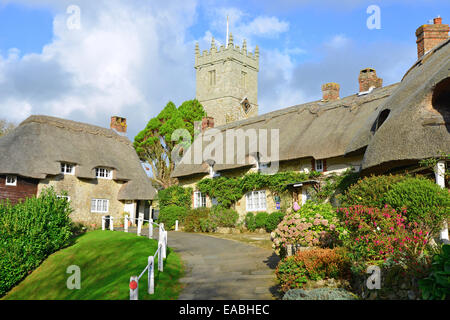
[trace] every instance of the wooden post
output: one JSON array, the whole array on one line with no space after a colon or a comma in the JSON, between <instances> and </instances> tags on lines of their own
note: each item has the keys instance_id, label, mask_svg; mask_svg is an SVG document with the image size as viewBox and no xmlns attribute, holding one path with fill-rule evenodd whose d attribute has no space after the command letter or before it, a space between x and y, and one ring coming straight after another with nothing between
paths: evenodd
<instances>
[{"instance_id":1,"label":"wooden post","mask_svg":"<svg viewBox=\"0 0 450 320\"><path fill-rule=\"evenodd\" d=\"M125 215L124 220L124 231L127 232L128 232L128 224L129 218L128 220L128 215Z\"/></svg>"},{"instance_id":2,"label":"wooden post","mask_svg":"<svg viewBox=\"0 0 450 320\"><path fill-rule=\"evenodd\" d=\"M163 272L163 260L161 252L162 252L162 243L159 243L158 249L159 247L158 262L158 270L161 272Z\"/></svg>"},{"instance_id":3,"label":"wooden post","mask_svg":"<svg viewBox=\"0 0 450 320\"><path fill-rule=\"evenodd\" d=\"M148 236L150 239L153 238L153 220L151 217L149 220L149 236Z\"/></svg>"},{"instance_id":4,"label":"wooden post","mask_svg":"<svg viewBox=\"0 0 450 320\"><path fill-rule=\"evenodd\" d=\"M178 231L178 220L176 220L175 223L175 231Z\"/></svg>"},{"instance_id":5,"label":"wooden post","mask_svg":"<svg viewBox=\"0 0 450 320\"><path fill-rule=\"evenodd\" d=\"M102 216L102 230L105 230L105 216Z\"/></svg>"},{"instance_id":6,"label":"wooden post","mask_svg":"<svg viewBox=\"0 0 450 320\"><path fill-rule=\"evenodd\" d=\"M114 223L113 221L114 219L111 215L110 217L110 225L109 226L111 231L115 230L114 229L114 225L113 227Z\"/></svg>"},{"instance_id":7,"label":"wooden post","mask_svg":"<svg viewBox=\"0 0 450 320\"><path fill-rule=\"evenodd\" d=\"M138 222L137 235L140 236L141 234L142 227L144 216L144 214L140 213L139 215Z\"/></svg>"},{"instance_id":8,"label":"wooden post","mask_svg":"<svg viewBox=\"0 0 450 320\"><path fill-rule=\"evenodd\" d=\"M445 188L445 161L438 161L434 169L435 173L436 182L441 188ZM448 243L449 239L448 226L447 220L443 221L443 225L442 229L440 233L440 238L442 242L447 243Z\"/></svg>"},{"instance_id":9,"label":"wooden post","mask_svg":"<svg viewBox=\"0 0 450 320\"><path fill-rule=\"evenodd\" d=\"M148 293L150 294L154 294L154 258L153 256L149 256L148 259Z\"/></svg>"},{"instance_id":10,"label":"wooden post","mask_svg":"<svg viewBox=\"0 0 450 320\"><path fill-rule=\"evenodd\" d=\"M138 277L136 276L131 276L130 279L129 287L130 289L130 300L138 300Z\"/></svg>"},{"instance_id":11,"label":"wooden post","mask_svg":"<svg viewBox=\"0 0 450 320\"><path fill-rule=\"evenodd\" d=\"M166 246L167 248L166 239L166 231L163 231L162 233L162 237L161 241L162 245L162 259L165 259L166 257Z\"/></svg>"}]
</instances>

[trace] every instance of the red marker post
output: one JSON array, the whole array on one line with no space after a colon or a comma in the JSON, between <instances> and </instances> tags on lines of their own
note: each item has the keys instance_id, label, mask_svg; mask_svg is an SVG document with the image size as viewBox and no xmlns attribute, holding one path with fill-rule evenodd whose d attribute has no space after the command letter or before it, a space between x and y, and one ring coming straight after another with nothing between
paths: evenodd
<instances>
[{"instance_id":1,"label":"red marker post","mask_svg":"<svg viewBox=\"0 0 450 320\"><path fill-rule=\"evenodd\" d=\"M130 289L130 300L138 300L138 277L136 276L131 276L130 279L129 287Z\"/></svg>"}]
</instances>

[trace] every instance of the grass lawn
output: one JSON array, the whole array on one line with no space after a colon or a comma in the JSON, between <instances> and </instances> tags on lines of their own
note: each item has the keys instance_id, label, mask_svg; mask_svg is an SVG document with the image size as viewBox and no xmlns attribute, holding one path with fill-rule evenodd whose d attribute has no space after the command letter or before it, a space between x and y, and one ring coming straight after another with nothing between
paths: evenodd
<instances>
[{"instance_id":1,"label":"grass lawn","mask_svg":"<svg viewBox=\"0 0 450 320\"><path fill-rule=\"evenodd\" d=\"M51 255L35 270L18 285L11 290L3 299L22 300L54 300L124 300L129 299L129 280L131 276L140 274L147 264L148 257L156 252L158 241L134 234L115 231L105 231L97 230L81 235L74 240L74 244ZM139 282L139 300L170 300L177 299L182 287L179 281L183 274L183 267L180 257L170 249L168 249L163 272L159 272L155 265L155 294L151 295L147 294L147 270ZM81 289L68 289L66 283L71 274L66 273L66 269L71 265L76 265L80 267L81 273Z\"/></svg>"}]
</instances>

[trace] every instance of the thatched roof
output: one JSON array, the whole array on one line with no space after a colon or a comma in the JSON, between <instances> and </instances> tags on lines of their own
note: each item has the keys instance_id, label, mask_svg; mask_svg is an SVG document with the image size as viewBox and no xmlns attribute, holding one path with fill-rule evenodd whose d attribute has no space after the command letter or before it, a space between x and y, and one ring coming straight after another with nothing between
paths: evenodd
<instances>
[{"instance_id":1,"label":"thatched roof","mask_svg":"<svg viewBox=\"0 0 450 320\"><path fill-rule=\"evenodd\" d=\"M364 95L355 94L338 100L325 103L318 101L294 106L247 119L230 123L213 129L209 129L204 133L207 139L216 134L217 129L225 140L225 131L231 129L240 129L244 130L253 129L279 129L279 161L311 157L315 159L322 159L342 156L348 152L351 144L351 151L358 151L366 146L369 141L369 137L364 136L366 126L373 123L381 106L398 85L394 84L383 88L374 89L371 93ZM200 164L194 164L194 155L188 154L183 157L182 163L177 165L172 176L177 177L189 176L195 174L208 172L208 165L204 162ZM233 164L216 163L213 170L219 171L252 165L255 158L248 157L244 164L236 164L236 152L233 153ZM223 155L227 155L226 144L222 143ZM249 155L249 147L247 142L245 154ZM204 142L204 147L208 146L211 142ZM271 147L269 142L268 147L269 156ZM194 143L199 143L201 139L196 139ZM267 139L270 143L270 130ZM263 158L261 162L268 160ZM190 150L194 149L193 145Z\"/></svg>"},{"instance_id":2,"label":"thatched roof","mask_svg":"<svg viewBox=\"0 0 450 320\"><path fill-rule=\"evenodd\" d=\"M151 184L130 141L125 137L119 135L113 130L78 122L52 117L35 115L28 118L10 133L0 139L0 174L13 174L36 179L44 179L48 176L60 174L60 162L72 163L77 165L75 175L80 178L95 179L95 167L106 167L114 169L115 173L114 180L127 181L118 194L118 200L149 200L155 197L156 191Z\"/></svg>"},{"instance_id":3,"label":"thatched roof","mask_svg":"<svg viewBox=\"0 0 450 320\"><path fill-rule=\"evenodd\" d=\"M384 123L374 134L370 134L370 140L363 161L363 170L370 171L383 171L402 164L413 163L420 159L438 156L443 152L449 154L450 150L450 83L448 79L450 75L450 39L449 39L418 60L406 74L399 85L389 98L384 101L379 111L390 110L389 116ZM447 82L439 106L432 100L436 85L446 78Z\"/></svg>"}]
</instances>

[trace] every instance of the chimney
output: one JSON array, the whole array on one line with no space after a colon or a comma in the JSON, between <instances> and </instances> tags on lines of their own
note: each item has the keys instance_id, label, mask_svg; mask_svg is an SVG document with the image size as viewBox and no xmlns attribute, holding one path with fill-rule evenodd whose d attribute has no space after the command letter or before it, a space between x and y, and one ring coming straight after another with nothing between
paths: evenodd
<instances>
[{"instance_id":1,"label":"chimney","mask_svg":"<svg viewBox=\"0 0 450 320\"><path fill-rule=\"evenodd\" d=\"M327 102L330 101L338 100L340 97L339 98L340 85L336 83L327 83L323 85L322 84L323 101Z\"/></svg>"},{"instance_id":2,"label":"chimney","mask_svg":"<svg viewBox=\"0 0 450 320\"><path fill-rule=\"evenodd\" d=\"M212 117L203 117L202 120L201 128L202 132L210 128L214 128L214 118Z\"/></svg>"},{"instance_id":3,"label":"chimney","mask_svg":"<svg viewBox=\"0 0 450 320\"><path fill-rule=\"evenodd\" d=\"M112 116L111 119L110 128L118 133L122 135L126 134L127 130L126 118L124 118L116 116Z\"/></svg>"},{"instance_id":4,"label":"chimney","mask_svg":"<svg viewBox=\"0 0 450 320\"><path fill-rule=\"evenodd\" d=\"M417 50L419 59L429 51L439 44L448 39L448 34L450 29L448 24L442 24L442 18L438 16L438 17L433 19L433 24L426 24L421 26L416 30L417 44Z\"/></svg>"},{"instance_id":5,"label":"chimney","mask_svg":"<svg viewBox=\"0 0 450 320\"><path fill-rule=\"evenodd\" d=\"M359 89L360 93L369 91L371 87L378 88L382 87L383 79L377 77L375 69L371 68L361 69L359 76L358 81L359 79Z\"/></svg>"}]
</instances>

